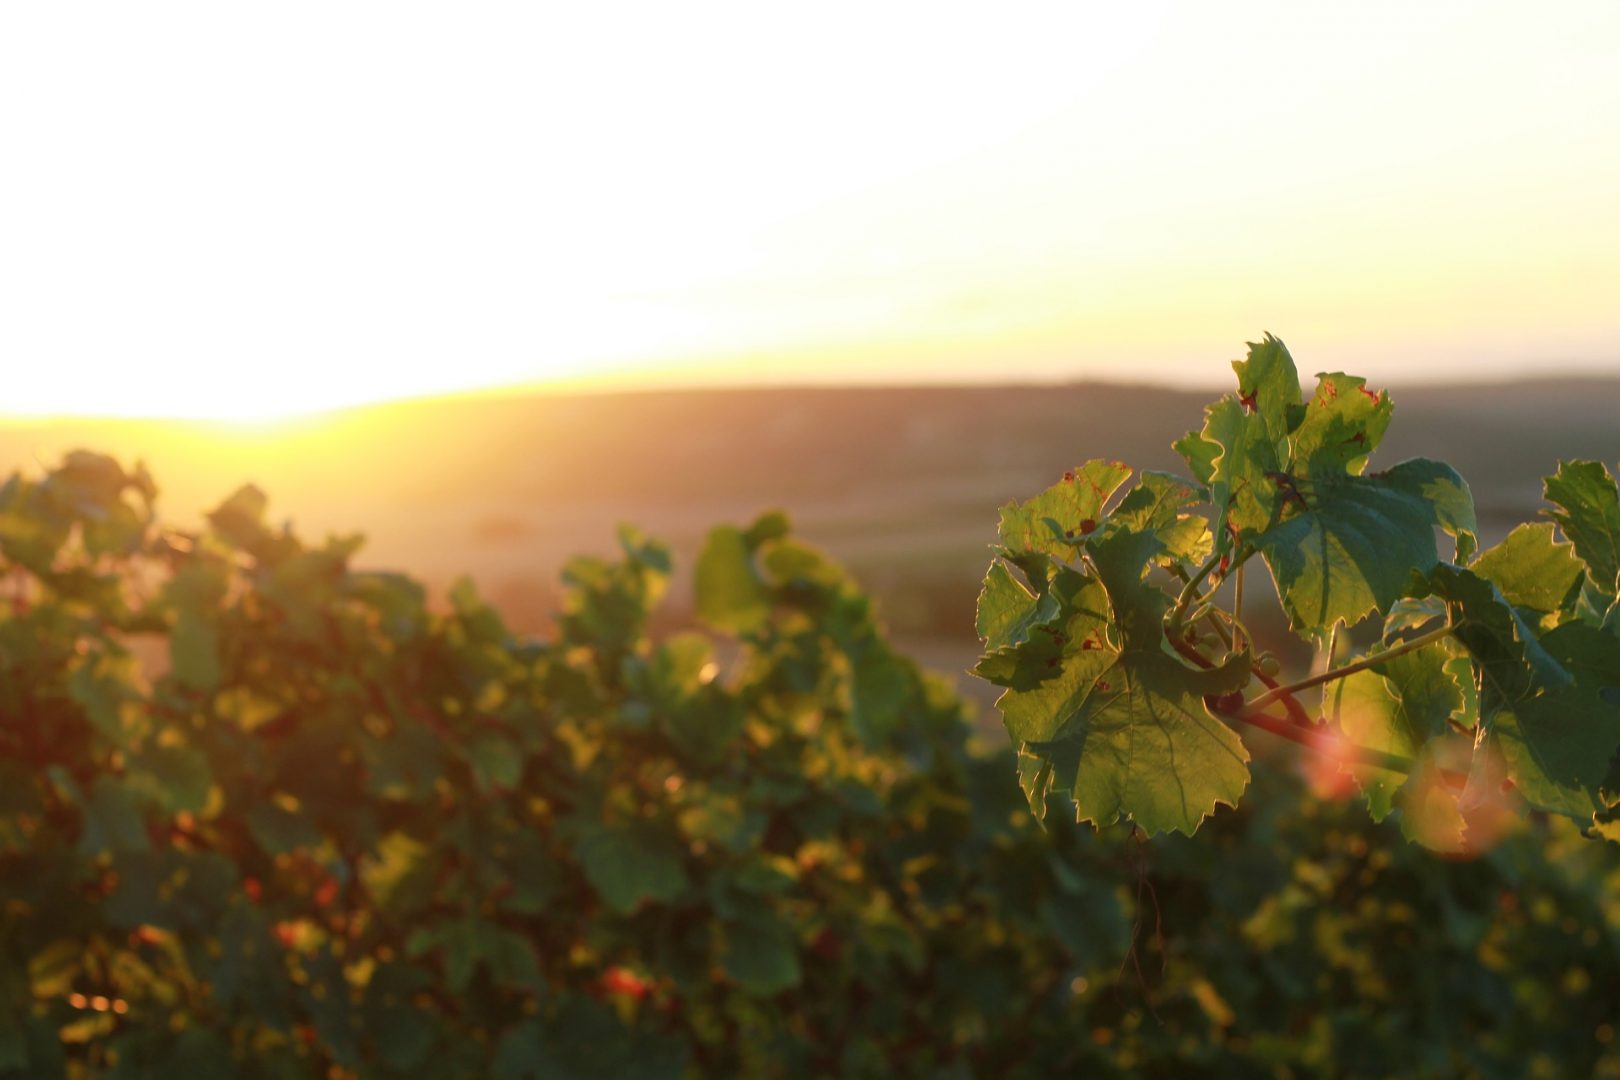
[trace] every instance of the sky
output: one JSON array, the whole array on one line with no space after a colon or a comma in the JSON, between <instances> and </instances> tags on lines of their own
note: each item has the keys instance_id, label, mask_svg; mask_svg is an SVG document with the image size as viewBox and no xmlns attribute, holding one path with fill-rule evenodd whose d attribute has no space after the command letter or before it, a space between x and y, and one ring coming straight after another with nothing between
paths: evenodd
<instances>
[{"instance_id":1,"label":"sky","mask_svg":"<svg viewBox=\"0 0 1620 1080\"><path fill-rule=\"evenodd\" d=\"M702 4L323 3L7 4L0 16L0 414L262 417L393 398L505 387L654 387L732 383L967 382L1096 379L1217 385L1244 342L1271 331L1288 342L1303 372L1343 369L1398 383L1620 370L1620 3L1424 3Z\"/></svg>"}]
</instances>

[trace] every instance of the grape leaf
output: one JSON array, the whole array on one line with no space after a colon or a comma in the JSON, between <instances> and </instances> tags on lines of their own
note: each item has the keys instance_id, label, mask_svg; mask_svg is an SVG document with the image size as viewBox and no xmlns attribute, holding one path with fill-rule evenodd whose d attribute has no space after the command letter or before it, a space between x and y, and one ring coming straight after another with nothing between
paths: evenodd
<instances>
[{"instance_id":1,"label":"grape leaf","mask_svg":"<svg viewBox=\"0 0 1620 1080\"><path fill-rule=\"evenodd\" d=\"M1064 672L1064 657L1077 646L1082 652L1100 647L1110 618L1107 597L1098 581L1066 568L1058 571L1049 587L1043 591L1036 605L1037 612L1050 607L1053 614L1032 626L1023 640L988 649L973 670L974 674L998 685L1018 690L1031 690L1040 684L1060 677Z\"/></svg>"},{"instance_id":2,"label":"grape leaf","mask_svg":"<svg viewBox=\"0 0 1620 1080\"><path fill-rule=\"evenodd\" d=\"M1287 451L1287 436L1300 407L1300 390L1296 367L1282 342L1267 334L1261 343L1250 343L1247 358L1231 364L1239 382L1238 394L1226 396L1205 409L1205 426L1174 444L1196 476L1208 489L1217 514L1214 543L1223 552L1237 539L1244 539L1270 525L1278 510L1277 498L1266 478L1284 469Z\"/></svg>"},{"instance_id":3,"label":"grape leaf","mask_svg":"<svg viewBox=\"0 0 1620 1080\"><path fill-rule=\"evenodd\" d=\"M1048 593L1037 597L1016 580L1004 563L998 560L989 568L977 605L976 629L987 650L993 651L1026 642L1033 628L1051 622L1058 614L1057 598Z\"/></svg>"},{"instance_id":4,"label":"grape leaf","mask_svg":"<svg viewBox=\"0 0 1620 1080\"><path fill-rule=\"evenodd\" d=\"M1151 532L1161 540L1168 556L1176 560L1197 564L1209 557L1213 543L1206 517L1185 512L1186 508L1200 501L1205 495L1182 478L1164 472L1144 471L1139 477L1137 485L1131 489L1109 515L1107 525L1139 532Z\"/></svg>"},{"instance_id":5,"label":"grape leaf","mask_svg":"<svg viewBox=\"0 0 1620 1080\"><path fill-rule=\"evenodd\" d=\"M1593 461L1561 462L1556 474L1546 479L1544 489L1546 499L1562 509L1550 512L1587 566L1594 584L1611 598L1620 590L1620 497L1614 479L1603 464Z\"/></svg>"},{"instance_id":6,"label":"grape leaf","mask_svg":"<svg viewBox=\"0 0 1620 1080\"><path fill-rule=\"evenodd\" d=\"M1210 500L1217 512L1216 544L1224 551L1235 537L1241 539L1267 528L1279 509L1276 494L1269 477L1282 471L1283 463L1278 442L1259 418L1248 414L1237 398L1229 395L1206 408L1206 421L1200 436L1203 445L1193 452L1182 450L1196 474L1200 471L1200 461L1207 458L1211 463L1209 467Z\"/></svg>"},{"instance_id":7,"label":"grape leaf","mask_svg":"<svg viewBox=\"0 0 1620 1080\"><path fill-rule=\"evenodd\" d=\"M1201 430L1190 432L1172 444L1172 448L1184 459L1197 482L1206 489L1213 483L1215 469L1215 464L1222 451L1221 445L1204 438Z\"/></svg>"},{"instance_id":8,"label":"grape leaf","mask_svg":"<svg viewBox=\"0 0 1620 1080\"><path fill-rule=\"evenodd\" d=\"M1490 733L1506 759L1508 771L1523 796L1533 806L1588 821L1607 804L1601 793L1605 786L1611 762L1620 743L1620 708L1605 691L1620 686L1620 638L1576 621L1550 630L1540 641L1549 655L1575 677L1570 684L1520 699L1496 712Z\"/></svg>"},{"instance_id":9,"label":"grape leaf","mask_svg":"<svg viewBox=\"0 0 1620 1080\"><path fill-rule=\"evenodd\" d=\"M723 526L712 530L696 564L696 605L698 617L711 626L736 633L749 633L759 630L769 618L769 596L753 565L752 551L742 531L733 527Z\"/></svg>"},{"instance_id":10,"label":"grape leaf","mask_svg":"<svg viewBox=\"0 0 1620 1080\"><path fill-rule=\"evenodd\" d=\"M1361 472L1367 457L1379 444L1392 416L1393 405L1387 393L1366 391L1364 379L1339 373L1320 374L1317 390L1305 409L1304 417L1290 437L1292 472L1299 477L1356 475Z\"/></svg>"},{"instance_id":11,"label":"grape leaf","mask_svg":"<svg viewBox=\"0 0 1620 1080\"><path fill-rule=\"evenodd\" d=\"M1497 712L1544 691L1566 688L1572 681L1571 675L1546 652L1532 630L1492 583L1466 569L1443 563L1432 571L1423 587L1445 602L1455 638L1465 646L1473 660L1480 692L1481 722L1489 725Z\"/></svg>"},{"instance_id":12,"label":"grape leaf","mask_svg":"<svg viewBox=\"0 0 1620 1080\"><path fill-rule=\"evenodd\" d=\"M1131 469L1121 463L1097 459L1089 461L1066 473L1061 481L1024 503L1008 503L1000 512L999 538L1004 548L1016 553L1032 553L1062 558L1073 554L1074 548L1068 541L1082 538L1094 531L1104 515L1103 510L1108 501L1131 475Z\"/></svg>"},{"instance_id":13,"label":"grape leaf","mask_svg":"<svg viewBox=\"0 0 1620 1080\"><path fill-rule=\"evenodd\" d=\"M1370 670L1358 671L1330 685L1324 702L1338 719L1345 735L1354 745L1416 759L1427 741L1448 734L1451 721L1463 715L1464 695L1449 666L1453 653L1441 643L1393 657ZM1350 770L1365 794L1373 821L1382 821L1394 807L1396 794L1408 780L1408 776L1377 768L1357 765Z\"/></svg>"},{"instance_id":14,"label":"grape leaf","mask_svg":"<svg viewBox=\"0 0 1620 1080\"><path fill-rule=\"evenodd\" d=\"M1414 573L1425 573L1440 561L1433 533L1438 526L1458 537L1459 546L1472 545L1475 529L1471 497L1463 480L1449 466L1423 459L1412 459L1382 473L1320 480L1300 489L1307 505L1253 540L1269 566L1292 628L1304 636L1323 639L1337 621L1352 624L1373 611L1384 611L1406 591Z\"/></svg>"},{"instance_id":15,"label":"grape leaf","mask_svg":"<svg viewBox=\"0 0 1620 1080\"><path fill-rule=\"evenodd\" d=\"M596 827L585 830L576 847L585 875L611 909L621 914L630 914L644 901L663 902L674 898L684 891L688 884L678 841L648 827L637 824L624 827Z\"/></svg>"},{"instance_id":16,"label":"grape leaf","mask_svg":"<svg viewBox=\"0 0 1620 1080\"><path fill-rule=\"evenodd\" d=\"M219 609L225 599L228 587L227 571L222 563L191 562L178 571L165 588L165 594L175 610L175 623L170 636L171 663L174 676L182 684L199 689L215 689L223 677L219 653Z\"/></svg>"},{"instance_id":17,"label":"grape leaf","mask_svg":"<svg viewBox=\"0 0 1620 1080\"><path fill-rule=\"evenodd\" d=\"M1296 366L1285 345L1267 332L1260 343L1250 343L1246 359L1231 362L1239 383L1239 399L1245 408L1256 416L1271 439L1280 442L1294 426L1294 413L1300 403L1300 386Z\"/></svg>"},{"instance_id":18,"label":"grape leaf","mask_svg":"<svg viewBox=\"0 0 1620 1080\"><path fill-rule=\"evenodd\" d=\"M764 911L754 910L725 925L721 963L727 974L749 992L761 996L769 996L798 985L802 977L796 940L790 928Z\"/></svg>"},{"instance_id":19,"label":"grape leaf","mask_svg":"<svg viewBox=\"0 0 1620 1080\"><path fill-rule=\"evenodd\" d=\"M1548 614L1560 610L1581 578L1584 567L1577 558L1573 544L1556 541L1552 522L1520 524L1501 542L1480 554L1470 567L1474 573L1494 583L1512 605Z\"/></svg>"},{"instance_id":20,"label":"grape leaf","mask_svg":"<svg viewBox=\"0 0 1620 1080\"><path fill-rule=\"evenodd\" d=\"M1027 797L1039 815L1053 787L1070 793L1080 819L1103 825L1128 817L1148 834L1174 830L1191 834L1219 802L1234 806L1248 783L1248 754L1238 736L1205 707L1203 697L1236 691L1249 681L1248 654L1237 654L1215 670L1193 669L1166 651L1162 623L1170 599L1142 578L1142 566L1163 552L1162 542L1150 534L1118 531L1091 545L1098 579L1108 598L1119 636L1118 645L1104 639L1088 649L1073 640L1060 676L1032 692L1003 694L1002 707L1009 732L1039 764L1021 763Z\"/></svg>"}]
</instances>

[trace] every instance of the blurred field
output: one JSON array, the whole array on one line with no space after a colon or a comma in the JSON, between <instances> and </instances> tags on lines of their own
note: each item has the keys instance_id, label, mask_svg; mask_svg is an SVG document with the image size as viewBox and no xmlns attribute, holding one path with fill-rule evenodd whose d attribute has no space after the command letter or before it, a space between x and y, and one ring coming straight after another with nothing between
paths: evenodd
<instances>
[{"instance_id":1,"label":"blurred field","mask_svg":"<svg viewBox=\"0 0 1620 1080\"><path fill-rule=\"evenodd\" d=\"M685 567L711 524L745 520L766 507L787 508L804 536L832 550L876 595L901 646L942 672L959 673L973 658L972 610L1001 503L1040 491L1076 462L1105 455L1141 468L1182 469L1169 442L1201 422L1201 409L1217 392L1084 384L1052 387L746 390L454 399L375 407L282 426L249 427L134 421L9 422L0 428L0 465L29 469L79 445L147 461L162 485L166 519L187 525L245 481L270 493L273 513L307 534L360 531L370 536L363 563L405 569L441 588L465 571L524 629L543 630L553 608L557 573L568 555L611 550L617 523L630 522L671 542ZM1452 462L1471 482L1489 543L1539 508L1541 479L1561 457L1620 458L1620 380L1555 379L1514 384L1395 389L1396 419L1376 462L1426 454ZM688 597L674 594L670 620L679 621ZM962 678L963 689L987 701L976 680Z\"/></svg>"}]
</instances>

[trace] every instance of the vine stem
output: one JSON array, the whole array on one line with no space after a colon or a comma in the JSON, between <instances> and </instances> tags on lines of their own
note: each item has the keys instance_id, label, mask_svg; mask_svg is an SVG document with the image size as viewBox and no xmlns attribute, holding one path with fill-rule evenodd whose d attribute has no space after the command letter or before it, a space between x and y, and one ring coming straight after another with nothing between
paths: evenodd
<instances>
[{"instance_id":1,"label":"vine stem","mask_svg":"<svg viewBox=\"0 0 1620 1080\"><path fill-rule=\"evenodd\" d=\"M1244 565L1240 564L1235 571L1234 584L1233 611L1233 648L1240 649L1245 643L1242 627L1243 597L1244 591Z\"/></svg>"},{"instance_id":2,"label":"vine stem","mask_svg":"<svg viewBox=\"0 0 1620 1080\"><path fill-rule=\"evenodd\" d=\"M1252 642L1252 637L1237 620L1236 616L1212 607L1204 619L1230 651L1237 649L1237 634L1242 633L1246 639ZM1294 697L1290 696L1283 699L1283 705L1293 723L1303 728L1313 728L1317 726L1310 716ZM1276 690L1280 685L1277 680L1259 670L1258 666L1251 666L1251 674L1269 689ZM1232 620L1232 627L1229 632L1217 616L1222 616ZM1182 650L1185 655L1196 655L1186 650Z\"/></svg>"},{"instance_id":3,"label":"vine stem","mask_svg":"<svg viewBox=\"0 0 1620 1080\"><path fill-rule=\"evenodd\" d=\"M1442 639L1452 632L1452 627L1448 624L1381 652L1354 662L1290 684L1274 688L1247 703L1245 708L1259 710L1280 699L1294 695L1301 691L1349 676L1360 671L1370 669L1399 656L1421 649Z\"/></svg>"},{"instance_id":4,"label":"vine stem","mask_svg":"<svg viewBox=\"0 0 1620 1080\"><path fill-rule=\"evenodd\" d=\"M1343 765L1359 765L1379 768L1403 774L1410 774L1415 763L1411 758L1350 743L1322 728L1300 726L1286 719L1246 708L1233 711L1216 709L1220 714L1299 744Z\"/></svg>"},{"instance_id":5,"label":"vine stem","mask_svg":"<svg viewBox=\"0 0 1620 1080\"><path fill-rule=\"evenodd\" d=\"M1219 566L1223 553L1216 551L1187 579L1168 617L1168 625L1173 630L1179 630L1183 624L1183 617L1196 596L1199 585Z\"/></svg>"},{"instance_id":6,"label":"vine stem","mask_svg":"<svg viewBox=\"0 0 1620 1080\"><path fill-rule=\"evenodd\" d=\"M1258 728L1298 744L1341 764L1375 767L1409 775L1415 765L1411 758L1350 743L1322 728L1311 725L1302 725L1292 719L1273 716L1249 703L1242 702L1234 693L1235 705L1217 697L1204 697L1205 704L1214 713L1224 718ZM1211 662L1177 637L1171 641L1176 650L1205 669L1212 667ZM1283 702L1300 708L1290 693Z\"/></svg>"}]
</instances>

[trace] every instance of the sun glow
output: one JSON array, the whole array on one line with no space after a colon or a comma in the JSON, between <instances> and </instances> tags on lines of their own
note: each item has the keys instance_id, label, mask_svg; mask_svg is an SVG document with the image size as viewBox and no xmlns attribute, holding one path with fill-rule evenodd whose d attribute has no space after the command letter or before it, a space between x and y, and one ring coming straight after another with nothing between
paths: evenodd
<instances>
[{"instance_id":1,"label":"sun glow","mask_svg":"<svg viewBox=\"0 0 1620 1080\"><path fill-rule=\"evenodd\" d=\"M1511 371L1528 362L1614 371L1620 353L1619 68L1620 7L1596 0L1537 15L1502 3L1367 4L1330 8L1252 0L1244 4L1027 5L995 18L933 5L820 5L812 17L761 5L613 9L494 4L454 10L407 5L290 3L261 11L207 4L99 8L89 21L58 5L7 5L0 20L0 134L10 162L0 181L0 414L159 415L259 421L364 402L561 380L653 383L1111 377L1164 380L1208 370L1209 350L1271 327L1318 362L1380 377Z\"/></svg>"}]
</instances>

